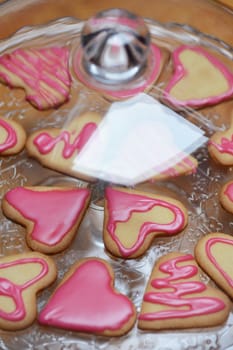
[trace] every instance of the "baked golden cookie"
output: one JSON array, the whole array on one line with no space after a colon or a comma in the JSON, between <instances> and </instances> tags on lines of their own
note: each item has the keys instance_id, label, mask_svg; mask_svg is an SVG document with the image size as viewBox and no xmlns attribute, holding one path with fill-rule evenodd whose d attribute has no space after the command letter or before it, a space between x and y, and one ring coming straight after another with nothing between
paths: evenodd
<instances>
[{"instance_id":1,"label":"baked golden cookie","mask_svg":"<svg viewBox=\"0 0 233 350\"><path fill-rule=\"evenodd\" d=\"M233 180L232 180L230 181L229 181L222 186L219 196L219 199L221 204L225 210L233 214Z\"/></svg>"},{"instance_id":2,"label":"baked golden cookie","mask_svg":"<svg viewBox=\"0 0 233 350\"><path fill-rule=\"evenodd\" d=\"M25 89L26 98L32 105L41 110L57 107L67 101L69 98L71 83L71 78L68 65L69 59L69 47L56 47L39 48L26 49L20 48L10 53L4 54L0 57L0 80L11 87L17 87Z\"/></svg>"},{"instance_id":3,"label":"baked golden cookie","mask_svg":"<svg viewBox=\"0 0 233 350\"><path fill-rule=\"evenodd\" d=\"M5 117L0 117L0 156L7 156L16 154L20 152L23 148L25 144L26 140L26 133L24 129L19 123L9 119L3 118Z\"/></svg>"},{"instance_id":4,"label":"baked golden cookie","mask_svg":"<svg viewBox=\"0 0 233 350\"><path fill-rule=\"evenodd\" d=\"M187 224L188 216L187 211L181 202L172 198L155 194L118 187L108 187L105 192L104 221L104 232L103 236L105 247L112 255L123 258L134 258L140 256L146 252L155 237L160 236L170 236L181 232Z\"/></svg>"},{"instance_id":5,"label":"baked golden cookie","mask_svg":"<svg viewBox=\"0 0 233 350\"><path fill-rule=\"evenodd\" d=\"M98 113L90 112L79 116L72 120L73 121L62 129L51 128L39 130L31 134L28 138L26 145L27 150L30 156L36 159L45 166L52 169L84 180L93 181L94 179L79 172L79 170L75 168L75 160L79 153L88 141L97 128L101 120L101 116Z\"/></svg>"},{"instance_id":6,"label":"baked golden cookie","mask_svg":"<svg viewBox=\"0 0 233 350\"><path fill-rule=\"evenodd\" d=\"M62 251L70 245L75 236L86 210L90 200L90 191L85 188L75 188L35 186L36 187L17 187L8 191L4 196L2 204L3 213L9 218L26 227L26 240L28 245L31 249L45 253L57 253Z\"/></svg>"},{"instance_id":7,"label":"baked golden cookie","mask_svg":"<svg viewBox=\"0 0 233 350\"><path fill-rule=\"evenodd\" d=\"M205 236L198 241L195 250L195 256L197 261L201 267L232 299L233 297L233 237L230 235L222 233L210 233Z\"/></svg>"},{"instance_id":8,"label":"baked golden cookie","mask_svg":"<svg viewBox=\"0 0 233 350\"><path fill-rule=\"evenodd\" d=\"M164 99L170 104L176 107L186 107L199 108L208 105L213 105L230 98L233 96L233 73L221 62L213 55L203 48L196 46L190 46L184 45L177 48L173 53L173 62L174 72L172 77L164 91Z\"/></svg>"},{"instance_id":9,"label":"baked golden cookie","mask_svg":"<svg viewBox=\"0 0 233 350\"><path fill-rule=\"evenodd\" d=\"M209 140L208 145L208 150L211 157L218 163L225 166L232 166L233 164L233 118L232 116L231 124L229 128L227 130L215 132L211 137Z\"/></svg>"},{"instance_id":10,"label":"baked golden cookie","mask_svg":"<svg viewBox=\"0 0 233 350\"><path fill-rule=\"evenodd\" d=\"M35 319L37 314L36 295L39 291L51 284L55 279L57 274L56 267L52 259L39 253L33 252L28 252L0 258L0 328L6 330L16 330L23 329L31 325Z\"/></svg>"},{"instance_id":11,"label":"baked golden cookie","mask_svg":"<svg viewBox=\"0 0 233 350\"><path fill-rule=\"evenodd\" d=\"M119 336L128 332L134 325L136 318L136 311L134 306L128 297L118 292L114 289L114 274L110 265L104 260L97 258L88 258L81 260L72 266L61 283L56 289L50 298L47 304L41 312L39 316L39 321L41 324L69 330L107 336Z\"/></svg>"},{"instance_id":12,"label":"baked golden cookie","mask_svg":"<svg viewBox=\"0 0 233 350\"><path fill-rule=\"evenodd\" d=\"M173 252L164 256L157 261L154 267L146 288L139 317L138 327L142 329L152 330L167 329L180 329L206 327L216 326L225 322L230 312L231 304L227 296L219 290L203 283L200 278L200 272L197 264L193 256L189 254L177 253Z\"/></svg>"}]
</instances>

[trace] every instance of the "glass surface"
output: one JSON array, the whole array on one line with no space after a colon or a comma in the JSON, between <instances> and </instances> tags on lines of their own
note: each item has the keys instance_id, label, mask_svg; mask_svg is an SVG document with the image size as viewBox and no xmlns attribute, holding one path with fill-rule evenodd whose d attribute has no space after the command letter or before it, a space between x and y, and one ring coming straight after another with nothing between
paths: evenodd
<instances>
[{"instance_id":1,"label":"glass surface","mask_svg":"<svg viewBox=\"0 0 233 350\"><path fill-rule=\"evenodd\" d=\"M152 246L142 258L125 261L118 259L113 260L107 255L101 242L102 206L98 201L102 200L105 184L100 182L91 186L93 202L88 211L72 246L65 252L54 256L59 271L58 282L73 262L82 257L98 256L104 258L111 263L115 272L116 280L115 285L119 291L128 295L139 310L143 295L145 285L155 261L161 256L169 252L178 250L192 253L197 240L208 232L220 231L231 234L232 230L232 217L218 205L218 193L222 184L232 177L232 168L222 168L215 165L209 158L206 147L202 147L194 155L200 163L196 173L187 177L181 177L168 181L139 185L146 191L159 191L183 201L189 212L189 224L183 233L171 238L156 239ZM28 329L12 333L0 331L0 348L6 350L22 349L53 350L111 349L134 350L138 349L147 350L152 349L169 350L209 350L226 349L233 345L233 315L231 314L226 324L212 329L198 329L178 331L146 332L141 331L135 326L129 334L119 338L104 338L42 327L36 322ZM84 112L90 110L105 113L111 103L102 95L84 86L73 75L72 97L70 101L59 109L41 112L36 110L24 100L24 93L19 90L12 90L0 84L0 94L2 98L0 106L0 114L20 121L25 127L28 133L47 126L63 127L71 114ZM20 185L49 185L88 186L85 182L66 176L44 168L37 162L28 157L26 151L16 156L1 159L0 186L1 184L0 197L9 189ZM36 28L25 28L12 37L0 43L0 54L19 47L39 47L58 43L68 45L73 53L80 44L80 33L84 24L76 20L67 18ZM219 40L182 25L176 24L162 24L147 20L153 41L170 53L180 44L197 44L214 51L232 69L233 49ZM186 109L181 110L182 115L205 131L208 137L217 130L225 129L229 124L231 101L212 107L207 107L197 111ZM1 236L1 255L7 255L26 250L23 228L9 221L1 214L0 232ZM158 99L171 73L171 56L157 84L152 87L149 94ZM54 288L53 285L38 296L38 311L44 306ZM203 282L214 284L203 273Z\"/></svg>"}]
</instances>

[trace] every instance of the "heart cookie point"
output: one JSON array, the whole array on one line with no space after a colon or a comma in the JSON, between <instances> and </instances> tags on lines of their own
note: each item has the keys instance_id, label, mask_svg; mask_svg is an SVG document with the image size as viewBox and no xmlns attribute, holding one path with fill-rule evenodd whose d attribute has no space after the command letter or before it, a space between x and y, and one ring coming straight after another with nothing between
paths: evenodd
<instances>
[{"instance_id":1,"label":"heart cookie point","mask_svg":"<svg viewBox=\"0 0 233 350\"><path fill-rule=\"evenodd\" d=\"M56 267L52 259L42 254L35 252L28 252L4 257L0 259L0 328L6 330L18 330L26 328L35 320L37 311L36 304L36 293L40 290L46 287L53 282L56 277Z\"/></svg>"},{"instance_id":2,"label":"heart cookie point","mask_svg":"<svg viewBox=\"0 0 233 350\"><path fill-rule=\"evenodd\" d=\"M208 105L216 104L229 98L233 95L233 75L226 66L211 54L202 48L190 46L181 46L173 52L174 73L164 92L164 98L175 107L188 107L199 108Z\"/></svg>"},{"instance_id":3,"label":"heart cookie point","mask_svg":"<svg viewBox=\"0 0 233 350\"><path fill-rule=\"evenodd\" d=\"M172 252L159 259L156 263L153 270L144 295L141 311L139 317L139 328L146 329L178 329L216 326L222 323L227 319L230 309L230 303L228 297L216 288L209 287L200 280L200 273L197 265L192 255Z\"/></svg>"},{"instance_id":4,"label":"heart cookie point","mask_svg":"<svg viewBox=\"0 0 233 350\"><path fill-rule=\"evenodd\" d=\"M68 65L69 57L69 51L68 47L49 47L51 48L33 49L17 49L11 53L0 56L0 78L7 84L12 87L20 87L24 89L26 94L26 99L34 106L38 109L42 110L57 107L68 100L71 86L71 78Z\"/></svg>"},{"instance_id":5,"label":"heart cookie point","mask_svg":"<svg viewBox=\"0 0 233 350\"><path fill-rule=\"evenodd\" d=\"M81 261L73 267L71 271L61 284L55 291L48 303L39 315L39 323L61 328L83 332L107 335L119 335L125 333L133 326L135 319L135 309L131 301L125 296L115 291L113 287L113 275L106 262L100 259L89 258Z\"/></svg>"},{"instance_id":6,"label":"heart cookie point","mask_svg":"<svg viewBox=\"0 0 233 350\"><path fill-rule=\"evenodd\" d=\"M41 186L36 186L34 187L17 187L7 192L3 201L3 210L6 215L15 221L20 223L26 227L27 233L26 237L28 245L33 249L45 253L56 253L65 249L71 242L80 224L90 199L90 189L80 188L51 187Z\"/></svg>"},{"instance_id":7,"label":"heart cookie point","mask_svg":"<svg viewBox=\"0 0 233 350\"><path fill-rule=\"evenodd\" d=\"M110 187L106 189L105 211L106 211L104 226L104 242L107 250L116 256L127 258L132 258L142 255L147 249L155 236L162 235L173 235L182 231L185 227L187 223L187 213L185 207L177 200L167 197L139 191L126 189L118 187Z\"/></svg>"},{"instance_id":8,"label":"heart cookie point","mask_svg":"<svg viewBox=\"0 0 233 350\"><path fill-rule=\"evenodd\" d=\"M230 235L222 233L209 233L198 241L195 250L195 255L198 262L205 272L233 299L233 273L232 269L233 259L233 237Z\"/></svg>"},{"instance_id":9,"label":"heart cookie point","mask_svg":"<svg viewBox=\"0 0 233 350\"><path fill-rule=\"evenodd\" d=\"M100 115L94 112L88 112L74 118L65 128L57 129L53 128L41 129L31 134L27 140L26 147L29 155L36 159L45 166L56 171L82 179L86 181L95 181L95 179L80 172L75 164L75 160L78 158L79 154L89 140L95 132L99 124L102 119Z\"/></svg>"}]
</instances>

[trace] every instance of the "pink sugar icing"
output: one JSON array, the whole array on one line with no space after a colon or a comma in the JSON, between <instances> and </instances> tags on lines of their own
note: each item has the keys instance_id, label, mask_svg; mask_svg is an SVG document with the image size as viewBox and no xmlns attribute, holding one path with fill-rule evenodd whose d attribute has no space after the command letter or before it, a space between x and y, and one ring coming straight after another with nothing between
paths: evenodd
<instances>
[{"instance_id":1,"label":"pink sugar icing","mask_svg":"<svg viewBox=\"0 0 233 350\"><path fill-rule=\"evenodd\" d=\"M225 189L224 193L233 204L233 182L229 182L231 183L228 183Z\"/></svg>"},{"instance_id":2,"label":"pink sugar icing","mask_svg":"<svg viewBox=\"0 0 233 350\"><path fill-rule=\"evenodd\" d=\"M131 97L140 93L146 90L146 88L153 84L157 78L159 74L161 65L162 55L160 50L155 44L151 44L151 54L153 58L152 63L150 69L150 74L146 80L134 87L127 89L123 87L119 90L101 89L97 89L102 93L115 99L125 99ZM80 81L91 89L96 89L96 86L91 84L91 82L87 81L85 74L80 68L81 66L81 60L82 58L81 51L79 50L76 57L76 61L74 69L77 76Z\"/></svg>"},{"instance_id":3,"label":"pink sugar icing","mask_svg":"<svg viewBox=\"0 0 233 350\"><path fill-rule=\"evenodd\" d=\"M112 287L112 278L105 264L99 260L89 259L76 268L70 277L63 283L59 286L50 299L48 303L39 315L39 323L65 329L86 332L103 332L107 330L112 331L118 330L125 325L134 314L134 307L130 300L125 296L114 291Z\"/></svg>"},{"instance_id":4,"label":"pink sugar icing","mask_svg":"<svg viewBox=\"0 0 233 350\"><path fill-rule=\"evenodd\" d=\"M122 256L127 257L133 254L142 246L147 235L152 233L159 232L170 235L176 234L184 228L185 224L185 217L183 211L177 206L164 200L151 198L145 195L139 195L132 193L127 193L110 187L106 189L105 197L107 201L107 205L109 216L107 224L107 230L111 237L117 245ZM160 224L156 223L156 217L154 222L144 222L141 226L136 243L130 248L125 248L122 242L118 238L115 233L118 223L127 222L134 212L141 213L151 210L154 206L158 206L169 209L174 215L174 219L172 221L165 224ZM129 232L125 233L129 235Z\"/></svg>"},{"instance_id":5,"label":"pink sugar icing","mask_svg":"<svg viewBox=\"0 0 233 350\"><path fill-rule=\"evenodd\" d=\"M71 144L70 137L71 139L71 133L66 130L61 131L59 135L55 137L51 136L48 132L41 132L34 138L33 143L37 148L40 153L44 155L50 153L59 142L64 142L64 147L62 152L62 156L66 159L70 158L74 153L76 151L81 151L81 150L93 134L97 127L96 123L86 123L80 132Z\"/></svg>"},{"instance_id":6,"label":"pink sugar icing","mask_svg":"<svg viewBox=\"0 0 233 350\"><path fill-rule=\"evenodd\" d=\"M186 318L196 316L207 315L222 311L226 306L222 300L217 298L205 296L201 297L194 294L206 291L207 287L203 282L189 280L198 275L198 269L195 263L195 261L192 255L184 255L169 260L159 265L159 270L169 276L156 278L151 281L151 285L156 291L144 293L144 301L150 303L164 305L167 307L172 307L162 311L147 313L141 313L139 316L139 320L148 321L172 319L173 318ZM191 264L183 266L177 265L181 262L185 262L190 260ZM190 297L193 293L195 296ZM171 291L167 291L167 289L171 289Z\"/></svg>"},{"instance_id":7,"label":"pink sugar icing","mask_svg":"<svg viewBox=\"0 0 233 350\"><path fill-rule=\"evenodd\" d=\"M220 265L217 261L215 257L213 255L211 250L213 246L219 243L223 243L232 246L232 251L233 253L233 240L225 238L215 237L211 237L206 243L206 253L208 257L208 258L211 262L221 274L230 286L231 287L233 288L233 280Z\"/></svg>"},{"instance_id":8,"label":"pink sugar icing","mask_svg":"<svg viewBox=\"0 0 233 350\"><path fill-rule=\"evenodd\" d=\"M61 242L71 230L76 223L83 210L84 206L90 195L90 191L87 189L75 189L39 191L20 187L11 190L6 194L5 198L9 204L21 214L23 218L32 222L33 222L33 227L31 232L29 232L32 239L48 246L53 246Z\"/></svg>"},{"instance_id":9,"label":"pink sugar icing","mask_svg":"<svg viewBox=\"0 0 233 350\"><path fill-rule=\"evenodd\" d=\"M226 99L230 98L233 94L233 74L216 58L200 47L182 45L173 52L173 56L174 72L173 76L164 90L164 96L166 100L170 103L175 106L179 106L183 107L187 106L194 107L203 107L201 106L216 104ZM193 51L207 58L207 59L214 67L220 71L228 83L229 87L227 91L220 94L216 96L207 96L202 99L182 100L178 100L169 93L175 85L181 80L188 75L188 72L183 65L179 57L181 53L186 50Z\"/></svg>"},{"instance_id":10,"label":"pink sugar icing","mask_svg":"<svg viewBox=\"0 0 233 350\"><path fill-rule=\"evenodd\" d=\"M0 119L0 129L2 128L7 132L7 136L3 143L1 144L0 145L0 153L5 151L13 147L17 144L17 136L15 131L13 127L6 121L2 119Z\"/></svg>"},{"instance_id":11,"label":"pink sugar icing","mask_svg":"<svg viewBox=\"0 0 233 350\"><path fill-rule=\"evenodd\" d=\"M212 140L209 141L209 145L213 146L214 147L221 153L226 153L232 155L233 155L233 134L230 139L223 137L221 139L220 144L215 142Z\"/></svg>"},{"instance_id":12,"label":"pink sugar icing","mask_svg":"<svg viewBox=\"0 0 233 350\"><path fill-rule=\"evenodd\" d=\"M69 54L69 49L66 47L49 47L51 48L37 49L18 49L8 54L2 55L0 58L0 66L7 70L6 72L0 72L0 76L8 85L13 87L14 83L8 73L12 73L21 79L31 92L25 97L40 109L43 109L44 104L54 107L60 104L60 97L57 97L51 90L56 91L63 99L67 99L69 95L69 89L71 85L71 79L68 66ZM45 86L50 86L50 91L49 89Z\"/></svg>"},{"instance_id":13,"label":"pink sugar icing","mask_svg":"<svg viewBox=\"0 0 233 350\"><path fill-rule=\"evenodd\" d=\"M42 268L39 274L34 278L28 281L21 285L13 283L9 279L0 277L0 295L8 297L12 299L15 305L15 310L9 313L2 310L0 310L0 317L5 320L14 322L23 320L26 316L26 312L22 294L25 290L37 282L45 276L48 272L48 265L46 261L42 259L38 258L20 258L10 262L4 263L0 263L0 270L3 270L7 268L19 265L34 263L41 264Z\"/></svg>"}]
</instances>

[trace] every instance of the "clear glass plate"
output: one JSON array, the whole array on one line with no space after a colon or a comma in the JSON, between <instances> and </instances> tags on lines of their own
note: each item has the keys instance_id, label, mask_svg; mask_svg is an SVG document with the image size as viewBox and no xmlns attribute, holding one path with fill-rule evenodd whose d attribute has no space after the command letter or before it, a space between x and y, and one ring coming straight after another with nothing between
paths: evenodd
<instances>
[{"instance_id":1,"label":"clear glass plate","mask_svg":"<svg viewBox=\"0 0 233 350\"><path fill-rule=\"evenodd\" d=\"M63 253L54 256L59 272L57 283L38 295L38 311L44 306L55 286L61 279L63 275L76 260L83 257L98 256L106 259L112 264L116 278L115 285L119 291L128 295L139 310L143 296L144 289L155 261L161 256L169 252L178 250L192 253L197 240L208 232L217 231L232 234L233 218L221 208L218 201L218 193L223 183L232 177L233 168L220 168L212 162L205 146L196 151L194 155L200 163L196 174L171 180L137 186L147 191L161 191L179 199L185 204L189 212L189 224L183 233L171 238L156 239L152 246L142 258L126 261L119 259L112 260L105 252L101 236L101 230L103 219L103 211L97 200L102 199L105 184L100 182L92 186L92 201L75 240L70 248ZM142 349L177 350L206 350L229 349L233 347L233 314L231 314L226 324L216 328L175 331L147 332L138 330L136 325L129 334L119 338L106 338L42 327L36 322L28 329L12 333L0 331L0 348L4 350L24 349L45 350L119 349L126 350ZM77 81L73 72L71 59L70 66L73 82L70 101L58 109L40 112L24 100L24 93L20 90L12 90L0 84L0 114L21 122L29 133L37 129L49 126L62 126L71 112L80 113L90 110L104 113L111 103L96 92L90 90ZM18 155L0 159L0 198L12 187L27 185L64 185L81 187L90 186L86 183L44 168L37 162L28 157L25 150ZM22 29L10 38L0 42L0 54L19 47L41 47L58 43L68 45L72 52L78 47L83 22L69 18L65 18L44 25L31 28L27 27ZM192 28L174 23L163 25L151 20L146 20L154 41L170 53L181 44L196 44L215 52L229 67L233 67L233 49L222 41L199 32ZM183 109L180 113L205 131L208 137L217 130L225 129L229 124L229 118L233 105L232 100L213 107L208 107L198 111ZM2 256L27 250L24 238L24 229L8 220L0 212L0 252ZM172 71L171 56L158 82L148 93L158 99ZM203 273L203 282L214 284Z\"/></svg>"}]
</instances>

